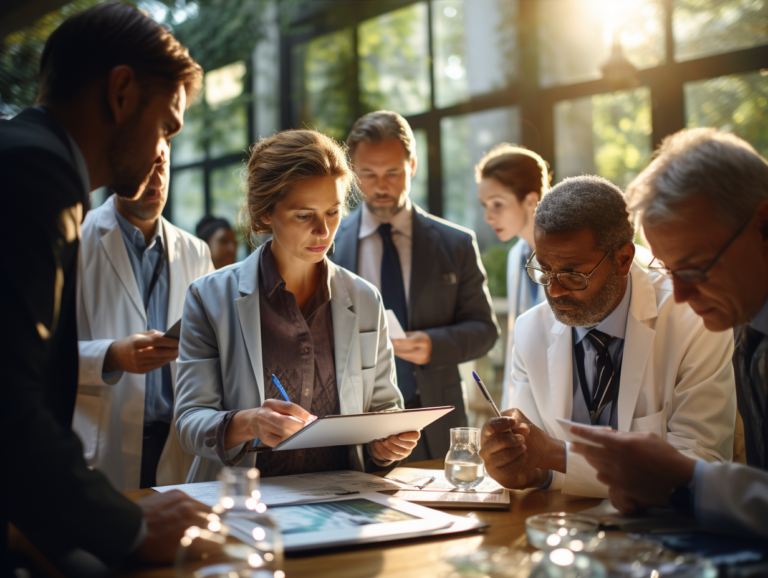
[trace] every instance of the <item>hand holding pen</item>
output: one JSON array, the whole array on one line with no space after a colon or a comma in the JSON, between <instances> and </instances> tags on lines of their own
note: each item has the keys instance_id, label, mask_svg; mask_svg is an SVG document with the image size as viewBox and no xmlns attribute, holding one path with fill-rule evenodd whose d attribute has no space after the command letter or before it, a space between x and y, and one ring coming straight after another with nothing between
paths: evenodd
<instances>
[{"instance_id":1,"label":"hand holding pen","mask_svg":"<svg viewBox=\"0 0 768 578\"><path fill-rule=\"evenodd\" d=\"M261 407L247 410L242 410L235 414L225 432L225 446L227 450L244 442L254 440L250 445L255 446L262 444L270 447L274 447L297 432L317 418L298 405L290 402L286 393L275 376L272 380L285 400L269 399L265 400Z\"/></svg>"}]
</instances>

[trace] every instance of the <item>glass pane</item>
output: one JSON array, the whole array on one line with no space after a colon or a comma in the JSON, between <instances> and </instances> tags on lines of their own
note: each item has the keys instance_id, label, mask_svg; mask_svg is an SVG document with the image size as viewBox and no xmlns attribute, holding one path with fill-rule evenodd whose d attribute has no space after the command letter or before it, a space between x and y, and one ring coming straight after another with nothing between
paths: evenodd
<instances>
[{"instance_id":1,"label":"glass pane","mask_svg":"<svg viewBox=\"0 0 768 578\"><path fill-rule=\"evenodd\" d=\"M364 112L386 109L395 111L405 116L423 112L429 108L430 97L427 8L426 3L421 2L363 22L359 28L358 52L360 60L359 65L360 97Z\"/></svg>"},{"instance_id":2,"label":"glass pane","mask_svg":"<svg viewBox=\"0 0 768 578\"><path fill-rule=\"evenodd\" d=\"M701 81L685 83L684 88L685 93L686 123L688 128L701 127L713 127L734 133L749 142L763 157L768 157L768 77L756 72L747 74L731 75Z\"/></svg>"},{"instance_id":3,"label":"glass pane","mask_svg":"<svg viewBox=\"0 0 768 578\"><path fill-rule=\"evenodd\" d=\"M675 42L675 60L683 61L710 55L723 53L768 43L768 2L751 0L674 0L673 15L673 27Z\"/></svg>"},{"instance_id":4,"label":"glass pane","mask_svg":"<svg viewBox=\"0 0 768 578\"><path fill-rule=\"evenodd\" d=\"M432 15L433 37L435 56L435 98L437 107L445 107L468 100L472 96L501 90L513 82L517 74L517 22L518 2L511 0L471 0L471 6L469 0L436 0L433 4Z\"/></svg>"},{"instance_id":5,"label":"glass pane","mask_svg":"<svg viewBox=\"0 0 768 578\"><path fill-rule=\"evenodd\" d=\"M212 71L205 74L205 93L206 101L211 108L215 108L222 104L230 101L242 94L246 69L244 62L240 61Z\"/></svg>"},{"instance_id":6,"label":"glass pane","mask_svg":"<svg viewBox=\"0 0 768 578\"><path fill-rule=\"evenodd\" d=\"M350 27L343 30L315 38L308 42L294 47L292 57L294 76L291 83L293 88L292 100L294 128L316 128L322 132L339 140L345 140L355 120L355 93L357 84L355 79L353 31Z\"/></svg>"},{"instance_id":7,"label":"glass pane","mask_svg":"<svg viewBox=\"0 0 768 578\"><path fill-rule=\"evenodd\" d=\"M566 177L584 174L596 174L604 177L624 189L650 161L652 149L651 138L651 104L650 91L646 86L636 89L559 102L555 104L554 116L555 126L555 169L556 183Z\"/></svg>"},{"instance_id":8,"label":"glass pane","mask_svg":"<svg viewBox=\"0 0 768 578\"><path fill-rule=\"evenodd\" d=\"M641 69L656 66L664 62L664 23L662 1L655 0L538 0L537 5L540 77L542 87L579 82L602 78L600 67L605 64L610 55L614 34L619 34L625 57L636 67Z\"/></svg>"},{"instance_id":9,"label":"glass pane","mask_svg":"<svg viewBox=\"0 0 768 578\"><path fill-rule=\"evenodd\" d=\"M204 178L203 169L186 169L188 170L173 171L171 175L170 192L171 216L171 223L195 235L195 228L200 219L205 215Z\"/></svg>"},{"instance_id":10,"label":"glass pane","mask_svg":"<svg viewBox=\"0 0 768 578\"><path fill-rule=\"evenodd\" d=\"M247 105L241 101L216 108L209 111L208 126L210 142L209 158L216 158L226 154L246 151L249 145L247 141L248 124L247 117Z\"/></svg>"},{"instance_id":11,"label":"glass pane","mask_svg":"<svg viewBox=\"0 0 768 578\"><path fill-rule=\"evenodd\" d=\"M180 166L197 162L204 160L205 156L204 125L204 105L200 104L196 104L188 109L185 113L184 118L184 123L181 131L176 135L171 138L171 158L173 167Z\"/></svg>"},{"instance_id":12,"label":"glass pane","mask_svg":"<svg viewBox=\"0 0 768 578\"><path fill-rule=\"evenodd\" d=\"M255 128L256 138L270 136L279 130L280 126L280 33L279 18L277 2L268 2L261 5L263 10L262 16L263 20L262 35L256 44L252 62L254 73L254 100Z\"/></svg>"},{"instance_id":13,"label":"glass pane","mask_svg":"<svg viewBox=\"0 0 768 578\"><path fill-rule=\"evenodd\" d=\"M245 167L242 163L237 163L210 171L211 197L211 211L213 215L229 220L233 227L237 227L241 200L241 194L242 172Z\"/></svg>"},{"instance_id":14,"label":"glass pane","mask_svg":"<svg viewBox=\"0 0 768 578\"><path fill-rule=\"evenodd\" d=\"M475 179L474 168L484 154L501 142L520 143L520 124L519 109L515 107L506 107L483 112L443 118L441 122L441 154L442 164L444 217L448 220L474 230L477 234L478 242L482 250L499 241L494 232L484 221L484 215L477 197L477 186Z\"/></svg>"},{"instance_id":15,"label":"glass pane","mask_svg":"<svg viewBox=\"0 0 768 578\"><path fill-rule=\"evenodd\" d=\"M424 129L417 129L413 131L416 142L416 148L418 161L416 174L411 182L411 186L410 197L413 203L428 212L428 150L427 131Z\"/></svg>"}]
</instances>

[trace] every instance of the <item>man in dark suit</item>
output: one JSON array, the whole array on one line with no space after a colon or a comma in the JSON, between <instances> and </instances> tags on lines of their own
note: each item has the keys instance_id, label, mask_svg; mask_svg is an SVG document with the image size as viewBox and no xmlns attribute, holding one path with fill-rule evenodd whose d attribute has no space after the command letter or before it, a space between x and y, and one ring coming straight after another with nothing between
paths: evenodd
<instances>
[{"instance_id":1,"label":"man in dark suit","mask_svg":"<svg viewBox=\"0 0 768 578\"><path fill-rule=\"evenodd\" d=\"M6 551L8 522L14 524L49 560L78 576L86 573L78 564L93 557L110 566L131 555L143 561L169 561L173 558L184 529L197 521L203 506L180 493L156 495L135 504L113 489L102 474L85 466L81 444L71 428L78 376L75 288L81 222L89 204L90 190L109 185L119 195L133 198L142 190L157 163L163 162L168 153L168 138L181 128L185 104L199 87L202 71L173 36L143 13L125 4L102 4L71 17L50 35L42 56L39 104L0 124L0 172L3 176L6 221L2 229L2 245L7 248L2 279L5 310L2 335L4 474L0 545ZM150 349L136 355L155 355Z\"/></svg>"},{"instance_id":2,"label":"man in dark suit","mask_svg":"<svg viewBox=\"0 0 768 578\"><path fill-rule=\"evenodd\" d=\"M449 428L467 426L465 399L457 364L482 357L494 345L499 332L487 287L487 281L473 232L428 214L410 202L410 182L417 168L414 135L402 115L388 111L376 111L357 120L348 138L349 153L364 196L364 203L343 220L336 236L335 262L371 282L380 289L386 308L392 310L406 334L406 339L392 339L396 359L398 383L407 408L453 405L457 409L424 430L418 446L411 454L410 461L444 458L450 445Z\"/></svg>"}]
</instances>

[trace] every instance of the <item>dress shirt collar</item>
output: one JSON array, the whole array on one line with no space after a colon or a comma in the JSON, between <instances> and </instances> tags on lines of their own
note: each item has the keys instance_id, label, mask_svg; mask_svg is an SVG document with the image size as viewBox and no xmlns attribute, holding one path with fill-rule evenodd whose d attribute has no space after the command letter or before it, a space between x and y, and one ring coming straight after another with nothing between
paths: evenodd
<instances>
[{"instance_id":1,"label":"dress shirt collar","mask_svg":"<svg viewBox=\"0 0 768 578\"><path fill-rule=\"evenodd\" d=\"M73 155L77 171L83 183L87 199L91 192L88 168L81 150L76 142L51 112L46 107L38 105L38 108L51 116L61 127L68 139Z\"/></svg>"},{"instance_id":2,"label":"dress shirt collar","mask_svg":"<svg viewBox=\"0 0 768 578\"><path fill-rule=\"evenodd\" d=\"M116 207L116 199L114 194L112 200L113 204L113 208L116 218L125 238L131 242L140 253L151 247L157 242L162 250L162 236L163 230L161 217L157 220L155 232L152 237L151 243L147 246L142 232L119 213Z\"/></svg>"},{"instance_id":3,"label":"dress shirt collar","mask_svg":"<svg viewBox=\"0 0 768 578\"><path fill-rule=\"evenodd\" d=\"M751 327L765 335L768 335L768 298L764 303L761 308L749 323Z\"/></svg>"},{"instance_id":4,"label":"dress shirt collar","mask_svg":"<svg viewBox=\"0 0 768 578\"><path fill-rule=\"evenodd\" d=\"M409 198L406 198L406 205L395 215L387 221L385 221L377 217L369 210L367 205L363 201L362 208L361 223L358 238L363 239L377 232L378 228L382 223L387 222L391 224L393 232L399 233L409 238L412 236L413 206Z\"/></svg>"},{"instance_id":5,"label":"dress shirt collar","mask_svg":"<svg viewBox=\"0 0 768 578\"><path fill-rule=\"evenodd\" d=\"M596 327L575 327L575 344L580 342L587 334L591 329L596 329L613 337L621 339L625 339L628 313L631 296L632 281L631 275L627 277L627 286L623 298L617 307L604 319Z\"/></svg>"},{"instance_id":6,"label":"dress shirt collar","mask_svg":"<svg viewBox=\"0 0 768 578\"><path fill-rule=\"evenodd\" d=\"M285 288L285 282L279 272L271 250L272 239L264 245L260 255L259 270L261 287L265 291L265 295L270 298L278 287ZM321 276L317 291L320 292L320 304L330 300L331 296L330 285L330 278L327 257L317 264L320 268Z\"/></svg>"}]
</instances>

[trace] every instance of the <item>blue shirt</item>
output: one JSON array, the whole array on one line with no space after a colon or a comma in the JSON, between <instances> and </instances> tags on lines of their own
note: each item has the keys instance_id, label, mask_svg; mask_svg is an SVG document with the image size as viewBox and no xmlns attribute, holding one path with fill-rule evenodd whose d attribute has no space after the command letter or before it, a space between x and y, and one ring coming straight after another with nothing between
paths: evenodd
<instances>
[{"instance_id":1,"label":"blue shirt","mask_svg":"<svg viewBox=\"0 0 768 578\"><path fill-rule=\"evenodd\" d=\"M524 239L520 238L517 243L522 244L519 285L517 303L515 304L516 310L516 316L520 316L534 306L544 301L544 293L543 286L536 284L527 273L526 265L532 253L532 249Z\"/></svg>"},{"instance_id":2,"label":"blue shirt","mask_svg":"<svg viewBox=\"0 0 768 578\"><path fill-rule=\"evenodd\" d=\"M114 210L124 241L133 272L147 315L147 330L155 329L164 333L167 329L168 304L169 296L169 271L167 257L151 295L148 294L152 278L159 259L164 252L162 219L158 219L157 228L149 246L146 244L143 233L118 213L116 206ZM174 397L169 363L162 367L146 374L144 418L144 423L164 422L168 423L172 422Z\"/></svg>"},{"instance_id":3,"label":"blue shirt","mask_svg":"<svg viewBox=\"0 0 768 578\"><path fill-rule=\"evenodd\" d=\"M573 345L573 398L572 421L589 425L591 423L588 409L581 390L580 381L577 369L576 350L576 344L582 343L584 351L584 368L588 391L592 393L596 368L594 361L597 352L590 340L585 338L590 330L595 329L614 337L608 348L615 371L620 372L623 359L623 353L631 292L631 277L628 277L627 285L623 298L617 307L595 327L572 327ZM597 422L601 425L609 425L614 429L618 429L618 412L614 410L612 415L612 401L605 408Z\"/></svg>"}]
</instances>

